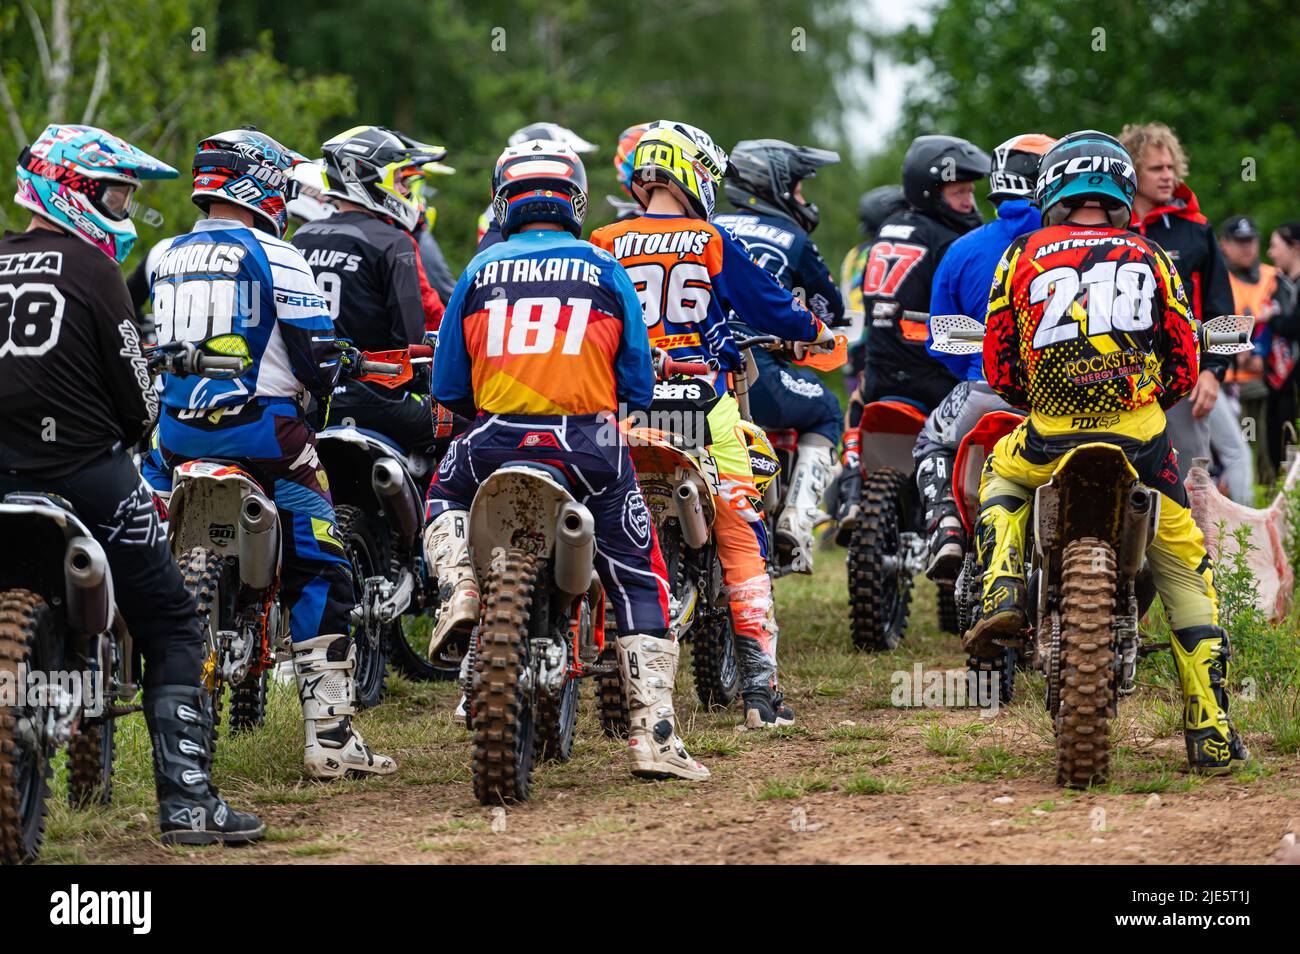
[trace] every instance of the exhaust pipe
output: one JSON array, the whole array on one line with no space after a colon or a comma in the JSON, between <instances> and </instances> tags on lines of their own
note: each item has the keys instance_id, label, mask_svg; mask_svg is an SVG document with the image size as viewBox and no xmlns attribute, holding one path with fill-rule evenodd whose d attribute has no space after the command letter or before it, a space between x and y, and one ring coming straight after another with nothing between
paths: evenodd
<instances>
[{"instance_id":1,"label":"exhaust pipe","mask_svg":"<svg viewBox=\"0 0 1300 954\"><path fill-rule=\"evenodd\" d=\"M555 581L559 590L569 596L575 597L588 592L591 585L594 563L594 520L587 507L572 501L562 504L556 526L554 573Z\"/></svg>"},{"instance_id":2,"label":"exhaust pipe","mask_svg":"<svg viewBox=\"0 0 1300 954\"><path fill-rule=\"evenodd\" d=\"M277 513L273 504L261 494L249 494L244 497L240 510L238 550L240 579L243 584L257 590L265 590L273 584L279 561L279 533Z\"/></svg>"},{"instance_id":3,"label":"exhaust pipe","mask_svg":"<svg viewBox=\"0 0 1300 954\"><path fill-rule=\"evenodd\" d=\"M1150 540L1151 514L1155 504L1154 491L1142 486L1135 486L1129 493L1122 523L1123 533L1118 553L1117 568L1123 577L1132 578L1138 574L1144 562L1146 550Z\"/></svg>"},{"instance_id":4,"label":"exhaust pipe","mask_svg":"<svg viewBox=\"0 0 1300 954\"><path fill-rule=\"evenodd\" d=\"M75 631L87 635L93 635L107 631L111 625L113 610L106 555L101 545L91 537L78 536L69 541L65 553L64 567L67 616L70 627Z\"/></svg>"},{"instance_id":5,"label":"exhaust pipe","mask_svg":"<svg viewBox=\"0 0 1300 954\"><path fill-rule=\"evenodd\" d=\"M372 487L385 509L391 516L403 539L410 541L416 539L421 529L420 510L401 464L391 458L381 458L374 462L371 478Z\"/></svg>"},{"instance_id":6,"label":"exhaust pipe","mask_svg":"<svg viewBox=\"0 0 1300 954\"><path fill-rule=\"evenodd\" d=\"M709 530L697 488L691 480L683 480L674 488L674 500L684 542L690 549L700 549L707 543Z\"/></svg>"}]
</instances>

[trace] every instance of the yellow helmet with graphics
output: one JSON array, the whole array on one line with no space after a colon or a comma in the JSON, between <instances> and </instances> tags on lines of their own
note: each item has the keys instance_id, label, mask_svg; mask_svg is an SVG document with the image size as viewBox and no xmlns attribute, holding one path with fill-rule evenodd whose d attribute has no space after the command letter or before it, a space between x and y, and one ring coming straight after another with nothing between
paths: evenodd
<instances>
[{"instance_id":1,"label":"yellow helmet with graphics","mask_svg":"<svg viewBox=\"0 0 1300 954\"><path fill-rule=\"evenodd\" d=\"M667 188L676 194L694 217L707 220L712 216L718 191L729 168L728 156L704 131L687 124L666 120L650 123L637 142L633 155L630 185L632 194L644 208L648 204L650 191L657 187Z\"/></svg>"},{"instance_id":2,"label":"yellow helmet with graphics","mask_svg":"<svg viewBox=\"0 0 1300 954\"><path fill-rule=\"evenodd\" d=\"M753 483L759 494L760 499L766 495L767 488L780 472L780 463L775 450L763 429L749 421L742 419L739 426L748 454L753 474Z\"/></svg>"}]
</instances>

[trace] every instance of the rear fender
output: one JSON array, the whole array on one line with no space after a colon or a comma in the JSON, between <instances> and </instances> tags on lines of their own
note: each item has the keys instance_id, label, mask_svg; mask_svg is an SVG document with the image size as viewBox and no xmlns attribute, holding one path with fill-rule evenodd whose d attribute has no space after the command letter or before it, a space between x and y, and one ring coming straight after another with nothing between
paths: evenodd
<instances>
[{"instance_id":1,"label":"rear fender","mask_svg":"<svg viewBox=\"0 0 1300 954\"><path fill-rule=\"evenodd\" d=\"M569 492L544 471L522 465L501 467L484 481L476 493L470 509L469 537L472 559L480 580L486 580L494 554L498 549L517 548L541 558L549 557L554 551L560 507L575 500Z\"/></svg>"},{"instance_id":2,"label":"rear fender","mask_svg":"<svg viewBox=\"0 0 1300 954\"><path fill-rule=\"evenodd\" d=\"M653 522L658 528L667 519L677 517L673 496L675 487L683 480L689 480L696 487L706 522L711 526L715 515L714 498L719 491L717 471L711 455L702 448L684 449L674 445L670 434L648 428L632 428L628 434L630 455Z\"/></svg>"},{"instance_id":3,"label":"rear fender","mask_svg":"<svg viewBox=\"0 0 1300 954\"><path fill-rule=\"evenodd\" d=\"M1058 460L1050 480L1036 490L1034 508L1036 532L1036 546L1040 552L1057 550L1070 540L1086 537L1094 537L1106 541L1118 552L1124 529L1130 494L1139 481L1137 473L1120 448L1114 445L1099 442L1083 444L1073 448Z\"/></svg>"},{"instance_id":4,"label":"rear fender","mask_svg":"<svg viewBox=\"0 0 1300 954\"><path fill-rule=\"evenodd\" d=\"M969 536L972 532L974 522L978 515L980 485L984 463L998 441L1022 422L1023 416L1007 411L991 411L982 416L973 429L963 437L958 447L954 461L953 476L954 498L960 518Z\"/></svg>"},{"instance_id":5,"label":"rear fender","mask_svg":"<svg viewBox=\"0 0 1300 954\"><path fill-rule=\"evenodd\" d=\"M172 495L169 504L169 531L172 553L179 556L196 547L210 548L224 556L236 556L238 552L240 517L244 497L254 495L262 498L263 505L275 513L275 506L252 476L238 466L214 461L196 460L181 465L175 469Z\"/></svg>"},{"instance_id":6,"label":"rear fender","mask_svg":"<svg viewBox=\"0 0 1300 954\"><path fill-rule=\"evenodd\" d=\"M917 407L903 401L883 400L869 404L864 408L859 427L861 466L864 478L877 470L888 467L910 477L915 468L912 452L927 415Z\"/></svg>"}]
</instances>

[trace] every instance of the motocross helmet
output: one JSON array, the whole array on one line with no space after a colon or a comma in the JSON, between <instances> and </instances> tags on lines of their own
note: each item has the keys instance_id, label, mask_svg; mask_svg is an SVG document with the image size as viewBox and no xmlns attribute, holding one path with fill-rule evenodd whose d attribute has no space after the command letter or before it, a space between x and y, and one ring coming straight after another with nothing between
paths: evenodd
<instances>
[{"instance_id":1,"label":"motocross helmet","mask_svg":"<svg viewBox=\"0 0 1300 954\"><path fill-rule=\"evenodd\" d=\"M870 238L874 237L885 220L895 213L907 208L908 204L901 187L896 185L884 185L873 189L863 194L858 205L859 228L863 235Z\"/></svg>"},{"instance_id":2,"label":"motocross helmet","mask_svg":"<svg viewBox=\"0 0 1300 954\"><path fill-rule=\"evenodd\" d=\"M119 263L125 261L138 237L130 217L134 210L132 195L142 180L176 178L178 171L107 131L88 125L50 124L19 156L16 172L17 184L14 202L84 240Z\"/></svg>"},{"instance_id":3,"label":"motocross helmet","mask_svg":"<svg viewBox=\"0 0 1300 954\"><path fill-rule=\"evenodd\" d=\"M309 161L296 164L290 172L290 176L297 184L297 195L286 203L286 210L291 220L299 222L310 222L329 217L337 211L336 207L327 201L324 195L326 187L323 164L319 161Z\"/></svg>"},{"instance_id":4,"label":"motocross helmet","mask_svg":"<svg viewBox=\"0 0 1300 954\"><path fill-rule=\"evenodd\" d=\"M988 198L995 203L1009 199L1021 199L1034 200L1039 165L1042 157L1057 140L1051 137L1036 132L1012 137L994 149L992 167L989 178L991 188Z\"/></svg>"},{"instance_id":5,"label":"motocross helmet","mask_svg":"<svg viewBox=\"0 0 1300 954\"><path fill-rule=\"evenodd\" d=\"M405 171L412 167L441 160L448 152L442 147L418 142L396 131L377 126L358 126L343 132L322 145L327 186L326 195L353 203L390 220L407 231L413 231L420 214L419 202L412 198Z\"/></svg>"},{"instance_id":6,"label":"motocross helmet","mask_svg":"<svg viewBox=\"0 0 1300 954\"><path fill-rule=\"evenodd\" d=\"M644 209L649 203L649 192L652 186L664 186L675 192L694 218L708 220L713 215L718 189L729 169L728 155L702 130L680 122L661 120L650 124L636 145L630 182L631 192Z\"/></svg>"},{"instance_id":7,"label":"motocross helmet","mask_svg":"<svg viewBox=\"0 0 1300 954\"><path fill-rule=\"evenodd\" d=\"M291 168L305 158L252 127L242 127L206 138L198 144L193 164L194 185L191 200L207 215L211 202L221 202L245 208L253 213L258 227L278 238L283 236L287 223L286 202L297 197L297 183L290 175Z\"/></svg>"},{"instance_id":8,"label":"motocross helmet","mask_svg":"<svg viewBox=\"0 0 1300 954\"><path fill-rule=\"evenodd\" d=\"M493 176L496 185L492 203L493 212L504 236L509 237L525 224L540 222L556 222L576 237L580 237L587 210L587 177L582 161L574 151L562 142L546 140L534 140L506 148L497 161Z\"/></svg>"},{"instance_id":9,"label":"motocross helmet","mask_svg":"<svg viewBox=\"0 0 1300 954\"><path fill-rule=\"evenodd\" d=\"M1135 169L1130 155L1116 138L1091 129L1072 133L1057 141L1043 157L1037 182L1036 197L1045 224L1058 224L1066 220L1073 209L1089 201L1097 201L1107 212L1112 225L1118 228L1127 227L1131 221L1131 211L1137 187Z\"/></svg>"},{"instance_id":10,"label":"motocross helmet","mask_svg":"<svg viewBox=\"0 0 1300 954\"><path fill-rule=\"evenodd\" d=\"M817 205L796 198L795 190L799 182L814 176L818 168L839 162L839 156L836 152L804 146L796 146L778 139L762 139L740 141L729 154L735 175L726 180L724 187L728 199L739 209L763 212L794 220L805 232L812 233L819 221L820 215Z\"/></svg>"},{"instance_id":11,"label":"motocross helmet","mask_svg":"<svg viewBox=\"0 0 1300 954\"><path fill-rule=\"evenodd\" d=\"M508 146L518 146L533 140L543 140L560 142L576 153L582 155L596 152L599 147L581 137L566 127L550 122L538 122L522 127L511 134L507 141Z\"/></svg>"},{"instance_id":12,"label":"motocross helmet","mask_svg":"<svg viewBox=\"0 0 1300 954\"><path fill-rule=\"evenodd\" d=\"M958 213L943 200L942 189L947 183L975 181L986 177L990 170L990 158L987 153L961 138L943 135L924 135L914 139L906 153L902 167L903 191L910 205L960 232L968 231L980 224L981 218L977 210L970 213Z\"/></svg>"},{"instance_id":13,"label":"motocross helmet","mask_svg":"<svg viewBox=\"0 0 1300 954\"><path fill-rule=\"evenodd\" d=\"M631 197L630 183L635 146L649 125L648 122L627 127L620 135L613 162L619 185L626 194Z\"/></svg>"}]
</instances>

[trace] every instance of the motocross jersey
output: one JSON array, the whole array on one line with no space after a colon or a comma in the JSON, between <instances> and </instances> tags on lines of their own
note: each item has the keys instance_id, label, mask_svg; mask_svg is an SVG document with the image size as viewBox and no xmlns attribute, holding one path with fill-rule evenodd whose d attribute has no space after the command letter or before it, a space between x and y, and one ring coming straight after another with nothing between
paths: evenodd
<instances>
[{"instance_id":1,"label":"motocross jersey","mask_svg":"<svg viewBox=\"0 0 1300 954\"><path fill-rule=\"evenodd\" d=\"M518 233L476 255L458 281L442 323L433 366L432 391L437 401L460 411L470 400L479 412L519 416L588 415L617 410L620 401L631 410L648 408L653 393L654 377L639 302L631 281L614 257L561 231L531 230Z\"/></svg>"},{"instance_id":2,"label":"motocross jersey","mask_svg":"<svg viewBox=\"0 0 1300 954\"><path fill-rule=\"evenodd\" d=\"M173 342L206 343L210 351L244 357L246 370L234 380L165 375L162 396L164 407L176 412L238 407L256 400L276 402L305 401L304 390L322 401L331 392L339 371L339 354L329 310L300 251L292 245L233 220L207 219L197 222L192 232L160 242L149 255L149 277L157 335L160 346Z\"/></svg>"},{"instance_id":3,"label":"motocross jersey","mask_svg":"<svg viewBox=\"0 0 1300 954\"><path fill-rule=\"evenodd\" d=\"M1036 429L1044 435L1089 430L1116 431L1126 421L1138 421L1144 439L1164 428L1162 409L1168 409L1193 388L1198 372L1198 347L1181 281L1166 252L1137 234L1117 228L1066 223L1024 235L1009 246L998 265L989 299L983 355L987 382L1011 405L1031 410Z\"/></svg>"},{"instance_id":4,"label":"motocross jersey","mask_svg":"<svg viewBox=\"0 0 1300 954\"><path fill-rule=\"evenodd\" d=\"M642 306L651 346L665 350L675 360L706 363L722 371L739 371L743 364L727 322L728 313L734 311L743 322L759 331L791 340L812 341L821 333L824 324L751 258L743 246L727 231L705 221L683 216L645 215L599 228L590 236L593 244L611 252L626 267ZM726 376L716 372L710 377L718 395L727 392Z\"/></svg>"},{"instance_id":5,"label":"motocross jersey","mask_svg":"<svg viewBox=\"0 0 1300 954\"><path fill-rule=\"evenodd\" d=\"M425 313L422 301L417 248L408 232L365 212L347 211L301 226L291 241L302 253L329 308L338 335L365 352L398 349L422 342L425 331Z\"/></svg>"},{"instance_id":6,"label":"motocross jersey","mask_svg":"<svg viewBox=\"0 0 1300 954\"><path fill-rule=\"evenodd\" d=\"M28 232L6 235L0 242L0 423L0 470L57 477L79 470L117 444L130 447L142 436L159 407L141 349L131 301L119 270L111 259L77 236L35 228Z\"/></svg>"},{"instance_id":7,"label":"motocross jersey","mask_svg":"<svg viewBox=\"0 0 1300 954\"><path fill-rule=\"evenodd\" d=\"M914 209L906 209L892 215L882 224L868 255L862 285L866 341L865 361L868 368L881 377L933 375L951 379L948 369L926 351L932 283L935 271L950 246L961 234L944 224Z\"/></svg>"},{"instance_id":8,"label":"motocross jersey","mask_svg":"<svg viewBox=\"0 0 1300 954\"><path fill-rule=\"evenodd\" d=\"M844 303L834 278L815 244L808 233L787 217L743 212L714 215L712 221L733 234L760 265L773 274L782 285L789 290L803 289L802 297L809 310L824 323L834 326L841 324L844 318Z\"/></svg>"}]
</instances>

